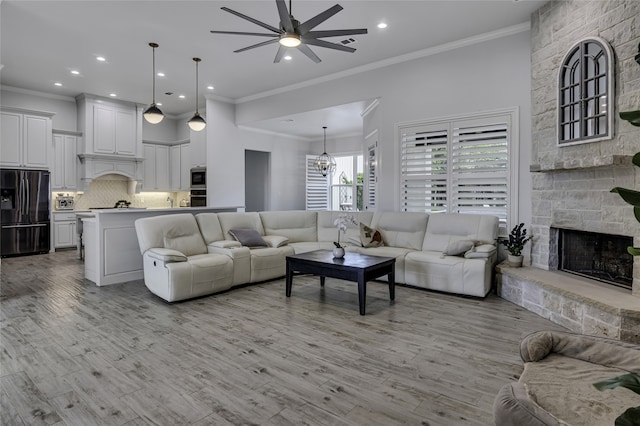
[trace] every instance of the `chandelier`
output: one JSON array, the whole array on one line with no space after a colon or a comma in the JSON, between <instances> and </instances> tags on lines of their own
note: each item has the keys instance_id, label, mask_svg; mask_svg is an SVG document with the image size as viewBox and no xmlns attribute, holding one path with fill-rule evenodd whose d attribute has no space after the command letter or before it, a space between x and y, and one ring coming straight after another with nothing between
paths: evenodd
<instances>
[{"instance_id":1,"label":"chandelier","mask_svg":"<svg viewBox=\"0 0 640 426\"><path fill-rule=\"evenodd\" d=\"M334 171L336 167L336 163L334 158L327 154L326 149L326 131L327 127L323 125L324 137L324 150L322 154L315 159L315 166L318 171L325 177L330 173Z\"/></svg>"}]
</instances>

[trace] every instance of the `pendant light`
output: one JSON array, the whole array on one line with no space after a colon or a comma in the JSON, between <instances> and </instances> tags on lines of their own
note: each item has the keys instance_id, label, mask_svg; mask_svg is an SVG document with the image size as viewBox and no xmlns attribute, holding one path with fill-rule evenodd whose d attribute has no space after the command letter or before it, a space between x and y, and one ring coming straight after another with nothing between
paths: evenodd
<instances>
[{"instance_id":1,"label":"pendant light","mask_svg":"<svg viewBox=\"0 0 640 426\"><path fill-rule=\"evenodd\" d=\"M326 153L326 131L327 127L323 125L324 137L324 151L320 156L316 157L315 164L316 169L321 173L324 178L327 174L331 173L335 170L336 164L335 159Z\"/></svg>"},{"instance_id":2,"label":"pendant light","mask_svg":"<svg viewBox=\"0 0 640 426\"><path fill-rule=\"evenodd\" d=\"M164 116L161 110L156 106L155 99L155 80L156 76L155 71L155 49L160 46L153 42L148 45L152 47L153 55L153 90L152 97L153 95L153 100L150 106L144 111L143 115L147 122L154 124L158 124L163 120Z\"/></svg>"},{"instance_id":3,"label":"pendant light","mask_svg":"<svg viewBox=\"0 0 640 426\"><path fill-rule=\"evenodd\" d=\"M193 58L193 60L196 64L196 93L195 102L196 110L194 115L188 122L189 127L194 131L200 131L204 129L206 125L206 121L201 117L198 111L198 66L201 59L199 58Z\"/></svg>"}]
</instances>

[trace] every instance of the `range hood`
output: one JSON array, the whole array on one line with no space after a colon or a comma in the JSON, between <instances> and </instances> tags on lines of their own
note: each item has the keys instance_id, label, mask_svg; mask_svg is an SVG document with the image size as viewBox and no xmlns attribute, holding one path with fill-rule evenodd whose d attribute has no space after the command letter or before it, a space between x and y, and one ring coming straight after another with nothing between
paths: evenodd
<instances>
[{"instance_id":1,"label":"range hood","mask_svg":"<svg viewBox=\"0 0 640 426\"><path fill-rule=\"evenodd\" d=\"M79 154L80 163L79 178L79 191L88 191L91 181L95 179L106 175L113 174L124 176L129 179L128 188L128 194L140 193L143 172L143 163L144 159L140 157L127 157L116 155L88 154Z\"/></svg>"}]
</instances>

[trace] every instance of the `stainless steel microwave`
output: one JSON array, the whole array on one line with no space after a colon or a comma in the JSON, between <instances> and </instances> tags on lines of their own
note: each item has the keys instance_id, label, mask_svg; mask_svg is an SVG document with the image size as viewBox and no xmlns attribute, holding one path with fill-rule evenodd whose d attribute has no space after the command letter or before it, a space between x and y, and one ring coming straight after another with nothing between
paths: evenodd
<instances>
[{"instance_id":1,"label":"stainless steel microwave","mask_svg":"<svg viewBox=\"0 0 640 426\"><path fill-rule=\"evenodd\" d=\"M196 167L191 169L190 180L190 189L206 189L206 167Z\"/></svg>"}]
</instances>

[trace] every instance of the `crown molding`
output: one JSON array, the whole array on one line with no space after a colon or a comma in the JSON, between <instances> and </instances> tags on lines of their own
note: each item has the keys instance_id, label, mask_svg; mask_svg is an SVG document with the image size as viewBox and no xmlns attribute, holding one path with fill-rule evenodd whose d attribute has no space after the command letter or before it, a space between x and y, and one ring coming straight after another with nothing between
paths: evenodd
<instances>
[{"instance_id":1,"label":"crown molding","mask_svg":"<svg viewBox=\"0 0 640 426\"><path fill-rule=\"evenodd\" d=\"M268 135L281 137L298 141L302 140L303 141L310 142L314 139L305 137L282 133L263 129L252 127L245 125L238 125L237 128L243 130L249 131L250 132Z\"/></svg>"},{"instance_id":2,"label":"crown molding","mask_svg":"<svg viewBox=\"0 0 640 426\"><path fill-rule=\"evenodd\" d=\"M315 85L389 66L417 59L434 55L472 45L516 34L530 30L532 24L529 21L522 23L448 43L417 51L361 66L287 86L236 99L234 103L239 104Z\"/></svg>"},{"instance_id":3,"label":"crown molding","mask_svg":"<svg viewBox=\"0 0 640 426\"><path fill-rule=\"evenodd\" d=\"M363 119L365 117L375 109L380 103L378 98L376 98L367 106L365 108L360 115Z\"/></svg>"},{"instance_id":4,"label":"crown molding","mask_svg":"<svg viewBox=\"0 0 640 426\"><path fill-rule=\"evenodd\" d=\"M62 95L54 94L27 89L12 86L0 85L0 90L5 91L24 94L42 97L58 100L66 101L75 103L76 101L75 97L66 96Z\"/></svg>"}]
</instances>

